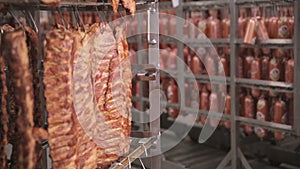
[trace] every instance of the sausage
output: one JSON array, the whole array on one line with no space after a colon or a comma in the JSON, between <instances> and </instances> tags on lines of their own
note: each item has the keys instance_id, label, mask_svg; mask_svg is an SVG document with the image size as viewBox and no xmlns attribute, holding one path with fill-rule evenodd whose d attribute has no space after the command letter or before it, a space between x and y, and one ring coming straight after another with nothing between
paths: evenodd
<instances>
[{"instance_id":1,"label":"sausage","mask_svg":"<svg viewBox=\"0 0 300 169\"><path fill-rule=\"evenodd\" d=\"M247 56L246 56L244 60L244 65L243 63L244 67L244 72L243 70L244 74L245 79L246 78L250 78L251 76L251 64L254 59L254 57L250 55L249 55Z\"/></svg>"},{"instance_id":2,"label":"sausage","mask_svg":"<svg viewBox=\"0 0 300 169\"><path fill-rule=\"evenodd\" d=\"M280 59L273 57L272 57L269 63L269 77L268 79L272 81L279 81L281 76L282 70L282 65L280 61ZM270 91L269 94L269 96L274 97L278 96L277 95L277 93L273 91Z\"/></svg>"},{"instance_id":3,"label":"sausage","mask_svg":"<svg viewBox=\"0 0 300 169\"><path fill-rule=\"evenodd\" d=\"M223 19L221 23L222 37L222 38L227 39L229 39L230 33L230 19L226 17L226 18ZM230 55L230 48L228 47L224 47L223 50L224 54L226 55Z\"/></svg>"},{"instance_id":4,"label":"sausage","mask_svg":"<svg viewBox=\"0 0 300 169\"><path fill-rule=\"evenodd\" d=\"M280 99L276 101L274 107L274 119L273 119L275 123L285 124L287 120L286 119L286 103L282 100ZM277 141L281 141L284 137L284 133L282 132L275 131L274 134L274 136Z\"/></svg>"},{"instance_id":5,"label":"sausage","mask_svg":"<svg viewBox=\"0 0 300 169\"><path fill-rule=\"evenodd\" d=\"M289 83L293 83L294 81L294 60L295 59L291 58L285 62L285 82ZM292 93L286 93L286 97L290 99L294 96L293 95Z\"/></svg>"},{"instance_id":6,"label":"sausage","mask_svg":"<svg viewBox=\"0 0 300 169\"><path fill-rule=\"evenodd\" d=\"M277 20L278 22L278 17L272 17L270 18L269 27L269 32L268 30L270 37L271 38L277 38L276 32L278 29Z\"/></svg>"},{"instance_id":7,"label":"sausage","mask_svg":"<svg viewBox=\"0 0 300 169\"><path fill-rule=\"evenodd\" d=\"M222 63L225 76L229 76L229 63L226 57L224 56L226 55L221 55L220 58L220 62ZM222 75L221 68L218 68L219 73L217 74Z\"/></svg>"},{"instance_id":8,"label":"sausage","mask_svg":"<svg viewBox=\"0 0 300 169\"><path fill-rule=\"evenodd\" d=\"M241 8L240 11L240 16L238 20L238 37L240 38L244 38L245 36L247 26L248 20L247 16L247 12L245 8Z\"/></svg>"},{"instance_id":9,"label":"sausage","mask_svg":"<svg viewBox=\"0 0 300 169\"><path fill-rule=\"evenodd\" d=\"M220 113L219 110L219 101L217 93L213 93L215 92L211 93L209 97L210 111L214 112L215 113ZM219 125L219 121L217 119L213 118L209 118L210 125L214 127L217 127Z\"/></svg>"},{"instance_id":10,"label":"sausage","mask_svg":"<svg viewBox=\"0 0 300 169\"><path fill-rule=\"evenodd\" d=\"M200 97L200 108L201 110L205 110L208 111L209 107L209 93L206 88L205 85L202 89L202 91ZM200 118L201 123L204 125L207 118L206 116L202 115Z\"/></svg>"},{"instance_id":11,"label":"sausage","mask_svg":"<svg viewBox=\"0 0 300 169\"><path fill-rule=\"evenodd\" d=\"M281 76L282 70L282 66L280 60L280 59L273 57L272 57L269 63L269 80L274 81L279 81Z\"/></svg>"},{"instance_id":12,"label":"sausage","mask_svg":"<svg viewBox=\"0 0 300 169\"><path fill-rule=\"evenodd\" d=\"M174 103L178 103L178 89L176 85L174 80L171 80L169 83L169 84L167 88L167 94L168 102ZM171 107L169 107L168 110L169 116L175 119L175 117L176 119L179 113L179 110L175 108Z\"/></svg>"},{"instance_id":13,"label":"sausage","mask_svg":"<svg viewBox=\"0 0 300 169\"><path fill-rule=\"evenodd\" d=\"M231 98L230 94L227 94L226 97L225 105L224 114L229 115L231 114L231 108L230 110L231 106ZM230 129L231 128L231 124L230 121L226 121L225 120L224 125L227 129Z\"/></svg>"},{"instance_id":14,"label":"sausage","mask_svg":"<svg viewBox=\"0 0 300 169\"><path fill-rule=\"evenodd\" d=\"M245 96L244 101L244 116L247 118L251 118L253 119L255 115L254 104L254 100L251 95L247 94L249 95ZM244 129L245 133L250 134L253 132L253 127L249 126L250 125L245 125Z\"/></svg>"},{"instance_id":15,"label":"sausage","mask_svg":"<svg viewBox=\"0 0 300 169\"><path fill-rule=\"evenodd\" d=\"M261 59L257 57L255 57L255 58L251 63L251 79L253 79L260 80L261 78ZM251 89L251 93L254 98L258 98L259 97L261 93L259 89Z\"/></svg>"},{"instance_id":16,"label":"sausage","mask_svg":"<svg viewBox=\"0 0 300 169\"><path fill-rule=\"evenodd\" d=\"M189 49L186 45L183 50L185 64L190 68L191 68L191 55L189 53Z\"/></svg>"},{"instance_id":17,"label":"sausage","mask_svg":"<svg viewBox=\"0 0 300 169\"><path fill-rule=\"evenodd\" d=\"M188 108L190 105L190 88L188 83L186 83L184 84L185 96L185 104Z\"/></svg>"},{"instance_id":18,"label":"sausage","mask_svg":"<svg viewBox=\"0 0 300 169\"><path fill-rule=\"evenodd\" d=\"M199 31L203 33L203 34L200 33L197 38L203 38L202 35L205 34L207 36L208 36L207 27L207 21L204 15L205 15L202 10L200 13L199 19L198 17L199 20L197 25L199 30L201 30Z\"/></svg>"},{"instance_id":19,"label":"sausage","mask_svg":"<svg viewBox=\"0 0 300 169\"><path fill-rule=\"evenodd\" d=\"M169 35L171 36L175 36L176 34L176 17L173 17L169 18L169 28L168 26L169 30Z\"/></svg>"},{"instance_id":20,"label":"sausage","mask_svg":"<svg viewBox=\"0 0 300 169\"><path fill-rule=\"evenodd\" d=\"M255 32L256 24L257 24L255 19L253 18L251 18L248 22L245 35L244 38L244 43L253 44L255 44L255 34L256 30Z\"/></svg>"},{"instance_id":21,"label":"sausage","mask_svg":"<svg viewBox=\"0 0 300 169\"><path fill-rule=\"evenodd\" d=\"M168 20L167 15L161 15L161 17L159 21L159 33L163 35L168 35Z\"/></svg>"},{"instance_id":22,"label":"sausage","mask_svg":"<svg viewBox=\"0 0 300 169\"><path fill-rule=\"evenodd\" d=\"M166 65L169 70L176 70L177 68L177 49L174 48L169 54L168 58L167 63Z\"/></svg>"},{"instance_id":23,"label":"sausage","mask_svg":"<svg viewBox=\"0 0 300 169\"><path fill-rule=\"evenodd\" d=\"M207 54L206 61L205 59L206 64L205 65L207 72L209 76L216 76L217 74L217 68L215 60L212 58L213 57L209 55L211 54ZM207 88L210 92L211 91L211 87L212 88L210 83L207 84Z\"/></svg>"},{"instance_id":24,"label":"sausage","mask_svg":"<svg viewBox=\"0 0 300 169\"><path fill-rule=\"evenodd\" d=\"M201 74L203 69L202 65L200 61L200 58L198 56L194 55L192 58L191 69L192 73L196 75L199 74Z\"/></svg>"},{"instance_id":25,"label":"sausage","mask_svg":"<svg viewBox=\"0 0 300 169\"><path fill-rule=\"evenodd\" d=\"M261 67L262 73L261 72L262 76L263 81L264 80L268 80L268 76L269 72L268 73L269 69L269 61L270 61L269 57L265 56L263 56L261 65L262 69Z\"/></svg>"},{"instance_id":26,"label":"sausage","mask_svg":"<svg viewBox=\"0 0 300 169\"><path fill-rule=\"evenodd\" d=\"M289 38L293 38L294 36L294 18L293 17L289 17L288 20L288 29L290 33L290 34Z\"/></svg>"},{"instance_id":27,"label":"sausage","mask_svg":"<svg viewBox=\"0 0 300 169\"><path fill-rule=\"evenodd\" d=\"M221 21L217 18L217 14L218 14L216 10L209 10L210 17L208 19L207 23L208 33L208 37L212 39L216 39L221 38L220 25L221 27L220 22Z\"/></svg>"},{"instance_id":28,"label":"sausage","mask_svg":"<svg viewBox=\"0 0 300 169\"><path fill-rule=\"evenodd\" d=\"M265 21L262 17L262 19L259 19L258 22L257 37L258 39L263 40L268 40L269 38L268 32L266 27L265 25ZM269 55L271 50L269 49L271 48L262 48L262 50L263 54L268 55Z\"/></svg>"},{"instance_id":29,"label":"sausage","mask_svg":"<svg viewBox=\"0 0 300 169\"><path fill-rule=\"evenodd\" d=\"M257 109L256 114L256 119L262 121L269 121L269 107L268 102L264 95L262 95L259 99L256 106ZM255 131L256 135L260 138L265 138L267 135L267 130L262 128L263 127L255 127Z\"/></svg>"},{"instance_id":30,"label":"sausage","mask_svg":"<svg viewBox=\"0 0 300 169\"><path fill-rule=\"evenodd\" d=\"M244 117L245 116L244 112L245 113L244 107L245 109L244 102L245 96L244 92L243 92L241 87L238 87L238 90L241 90L240 94L238 96L239 100L239 104L238 107L240 111L240 114L239 115Z\"/></svg>"},{"instance_id":31,"label":"sausage","mask_svg":"<svg viewBox=\"0 0 300 169\"><path fill-rule=\"evenodd\" d=\"M237 61L237 77L239 78L243 78L244 74L244 70L242 69L244 69L243 64L243 58L240 56L238 56Z\"/></svg>"}]
</instances>

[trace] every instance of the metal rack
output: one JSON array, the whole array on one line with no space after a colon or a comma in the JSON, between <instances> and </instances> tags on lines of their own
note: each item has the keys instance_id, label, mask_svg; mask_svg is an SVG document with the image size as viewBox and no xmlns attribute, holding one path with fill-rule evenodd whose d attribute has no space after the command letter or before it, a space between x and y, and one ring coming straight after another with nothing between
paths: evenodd
<instances>
[{"instance_id":1,"label":"metal rack","mask_svg":"<svg viewBox=\"0 0 300 169\"><path fill-rule=\"evenodd\" d=\"M273 0L230 0L226 1L200 1L186 2L180 1L180 5L176 10L178 16L184 17L184 10L188 11L199 10L204 10L212 8L216 9L225 8L230 8L230 39L213 40L212 44L222 44L226 46L230 46L230 77L225 78L230 87L231 103L231 113L230 117L231 127L231 149L227 155L217 168L218 169L225 168L231 161L231 168L236 169L240 168L241 164L247 169L251 169L251 167L248 163L240 148L240 124L245 124L253 126L260 126L273 131L282 131L290 133L297 136L300 136L300 113L296 111L300 109L299 98L300 100L300 88L296 86L300 85L300 58L295 57L294 84L289 84L282 82L274 82L262 80L255 80L240 78L236 78L236 66L237 68L236 57L238 53L237 47L243 47L260 48L264 47L273 48L293 48L295 56L300 55L300 29L300 0L279 2L285 5L293 5L295 9L295 26L294 28L295 32L294 39L272 39L265 41L261 41L253 45L248 45L243 43L242 40L237 38L238 8L241 7L251 7L259 5L270 6L279 1ZM279 92L286 92L293 93L294 97L294 126L269 122L264 122L239 116L237 105L238 105L237 86L249 88L257 88L263 90L271 90ZM176 73L179 82L178 85L183 85L184 78L192 78L189 74L184 71L184 67L178 64L178 69ZM177 43L178 51L178 56L182 59L184 59L183 52L183 44L179 42ZM207 83L209 82L209 78L204 75L198 75L196 76L197 81ZM201 44L202 46L201 40L187 39L186 42L193 44ZM182 27L178 26L177 29L177 36L183 36ZM217 76L210 79L212 84L217 82L218 80ZM181 98L184 98L184 94L181 93ZM228 116L224 116L223 119L228 119ZM184 102L184 99L179 99L183 102Z\"/></svg>"}]
</instances>

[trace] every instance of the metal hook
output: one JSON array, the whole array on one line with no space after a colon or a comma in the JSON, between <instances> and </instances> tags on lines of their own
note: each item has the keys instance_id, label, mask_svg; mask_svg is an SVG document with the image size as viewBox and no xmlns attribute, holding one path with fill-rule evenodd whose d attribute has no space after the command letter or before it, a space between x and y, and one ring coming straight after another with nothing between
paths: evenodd
<instances>
[{"instance_id":1,"label":"metal hook","mask_svg":"<svg viewBox=\"0 0 300 169\"><path fill-rule=\"evenodd\" d=\"M63 26L65 35L66 33L66 26L65 21L63 17L62 12L60 9L61 8L57 8L59 14L61 18L61 19Z\"/></svg>"},{"instance_id":2,"label":"metal hook","mask_svg":"<svg viewBox=\"0 0 300 169\"><path fill-rule=\"evenodd\" d=\"M96 10L97 13L102 22L106 22L106 21L105 17L104 17L102 12L99 11L97 6L95 6Z\"/></svg>"},{"instance_id":3,"label":"metal hook","mask_svg":"<svg viewBox=\"0 0 300 169\"><path fill-rule=\"evenodd\" d=\"M141 159L142 158L138 158L141 164L143 169L146 169Z\"/></svg>"},{"instance_id":4,"label":"metal hook","mask_svg":"<svg viewBox=\"0 0 300 169\"><path fill-rule=\"evenodd\" d=\"M36 33L38 33L38 31L39 31L36 23L30 11L26 10L27 11L23 12L25 16L26 15L33 25L32 25Z\"/></svg>"},{"instance_id":5,"label":"metal hook","mask_svg":"<svg viewBox=\"0 0 300 169\"><path fill-rule=\"evenodd\" d=\"M85 34L86 35L87 32L83 21L81 17L80 16L77 5L75 8L75 11L77 15L78 19L82 26ZM84 37L85 37L86 36L84 36Z\"/></svg>"},{"instance_id":6,"label":"metal hook","mask_svg":"<svg viewBox=\"0 0 300 169\"><path fill-rule=\"evenodd\" d=\"M74 20L75 18L76 29L79 29L80 25L79 26L77 15L75 11L76 10L71 11L73 12Z\"/></svg>"},{"instance_id":7,"label":"metal hook","mask_svg":"<svg viewBox=\"0 0 300 169\"><path fill-rule=\"evenodd\" d=\"M9 5L8 10L9 13L16 21L21 27L25 34L26 31L24 26L12 11L14 11L11 5Z\"/></svg>"}]
</instances>

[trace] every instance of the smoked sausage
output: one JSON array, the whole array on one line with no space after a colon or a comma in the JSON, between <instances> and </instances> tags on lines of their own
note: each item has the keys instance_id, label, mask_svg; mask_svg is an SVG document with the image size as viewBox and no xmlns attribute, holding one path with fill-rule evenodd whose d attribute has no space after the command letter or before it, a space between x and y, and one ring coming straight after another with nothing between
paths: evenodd
<instances>
[{"instance_id":1,"label":"smoked sausage","mask_svg":"<svg viewBox=\"0 0 300 169\"><path fill-rule=\"evenodd\" d=\"M262 95L259 99L256 105L257 110L256 113L256 119L262 121L269 121L269 107L267 99L266 100L265 95ZM262 128L263 127L255 127L255 132L258 137L261 138L261 139L266 137L267 135L267 130Z\"/></svg>"},{"instance_id":2,"label":"smoked sausage","mask_svg":"<svg viewBox=\"0 0 300 169\"><path fill-rule=\"evenodd\" d=\"M287 120L286 119L286 104L283 100L282 101L280 97L275 103L274 108L274 119L273 119L275 123L285 124ZM277 141L281 141L284 137L284 133L283 132L275 131L274 134L274 136Z\"/></svg>"},{"instance_id":3,"label":"smoked sausage","mask_svg":"<svg viewBox=\"0 0 300 169\"><path fill-rule=\"evenodd\" d=\"M246 97L245 95L244 101L244 105L243 103L244 109L244 116L247 118L251 118L253 119L255 115L254 102L254 100L250 94L249 93ZM253 127L249 126L250 125L245 125L244 130L246 134L251 134L253 131Z\"/></svg>"},{"instance_id":4,"label":"smoked sausage","mask_svg":"<svg viewBox=\"0 0 300 169\"><path fill-rule=\"evenodd\" d=\"M251 79L261 80L261 73L262 75L261 68L261 60L260 58L256 56L254 60L251 63ZM251 89L251 93L254 98L258 98L261 94L260 90L258 89Z\"/></svg>"}]
</instances>

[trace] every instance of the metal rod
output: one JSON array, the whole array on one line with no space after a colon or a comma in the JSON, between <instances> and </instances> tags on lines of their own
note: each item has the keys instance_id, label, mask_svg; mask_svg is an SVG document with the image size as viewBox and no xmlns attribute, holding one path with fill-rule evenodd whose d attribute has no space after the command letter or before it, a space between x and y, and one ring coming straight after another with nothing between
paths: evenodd
<instances>
[{"instance_id":1,"label":"metal rod","mask_svg":"<svg viewBox=\"0 0 300 169\"><path fill-rule=\"evenodd\" d=\"M237 107L237 99L236 82L235 84L236 78L236 69L237 65L236 61L237 51L237 47L235 41L237 39L238 29L237 31L238 23L238 13L237 8L235 4L237 0L230 0L230 76L231 80L230 85L231 107L231 151L232 155L231 162L232 169L239 169L238 155L239 139L239 125L235 118L236 118L238 110Z\"/></svg>"},{"instance_id":2,"label":"metal rod","mask_svg":"<svg viewBox=\"0 0 300 169\"><path fill-rule=\"evenodd\" d=\"M151 7L147 10L148 16L148 35L148 42L149 46L148 51L148 63L153 65L158 68L159 68L160 61L159 46L159 5L158 1L153 2L155 3L151 3ZM161 73L157 72L155 81L150 81L149 84L150 110L149 108L150 120L150 131L154 136L158 136L159 138L160 132L160 111L161 113L160 106L160 77L159 79ZM155 149L151 149L152 156L153 155L154 155L151 159L151 169L160 169L161 167L161 148L160 141L158 138L157 143L157 147L156 145Z\"/></svg>"},{"instance_id":3,"label":"metal rod","mask_svg":"<svg viewBox=\"0 0 300 169\"><path fill-rule=\"evenodd\" d=\"M295 12L295 24L294 28L295 32L294 37L294 87L294 104L293 102L294 110L294 129L298 136L299 135L300 137L300 111L299 113L300 107L300 86L299 88L300 80L300 57L299 59L300 53L300 2L299 0L295 0L294 10Z\"/></svg>"}]
</instances>

